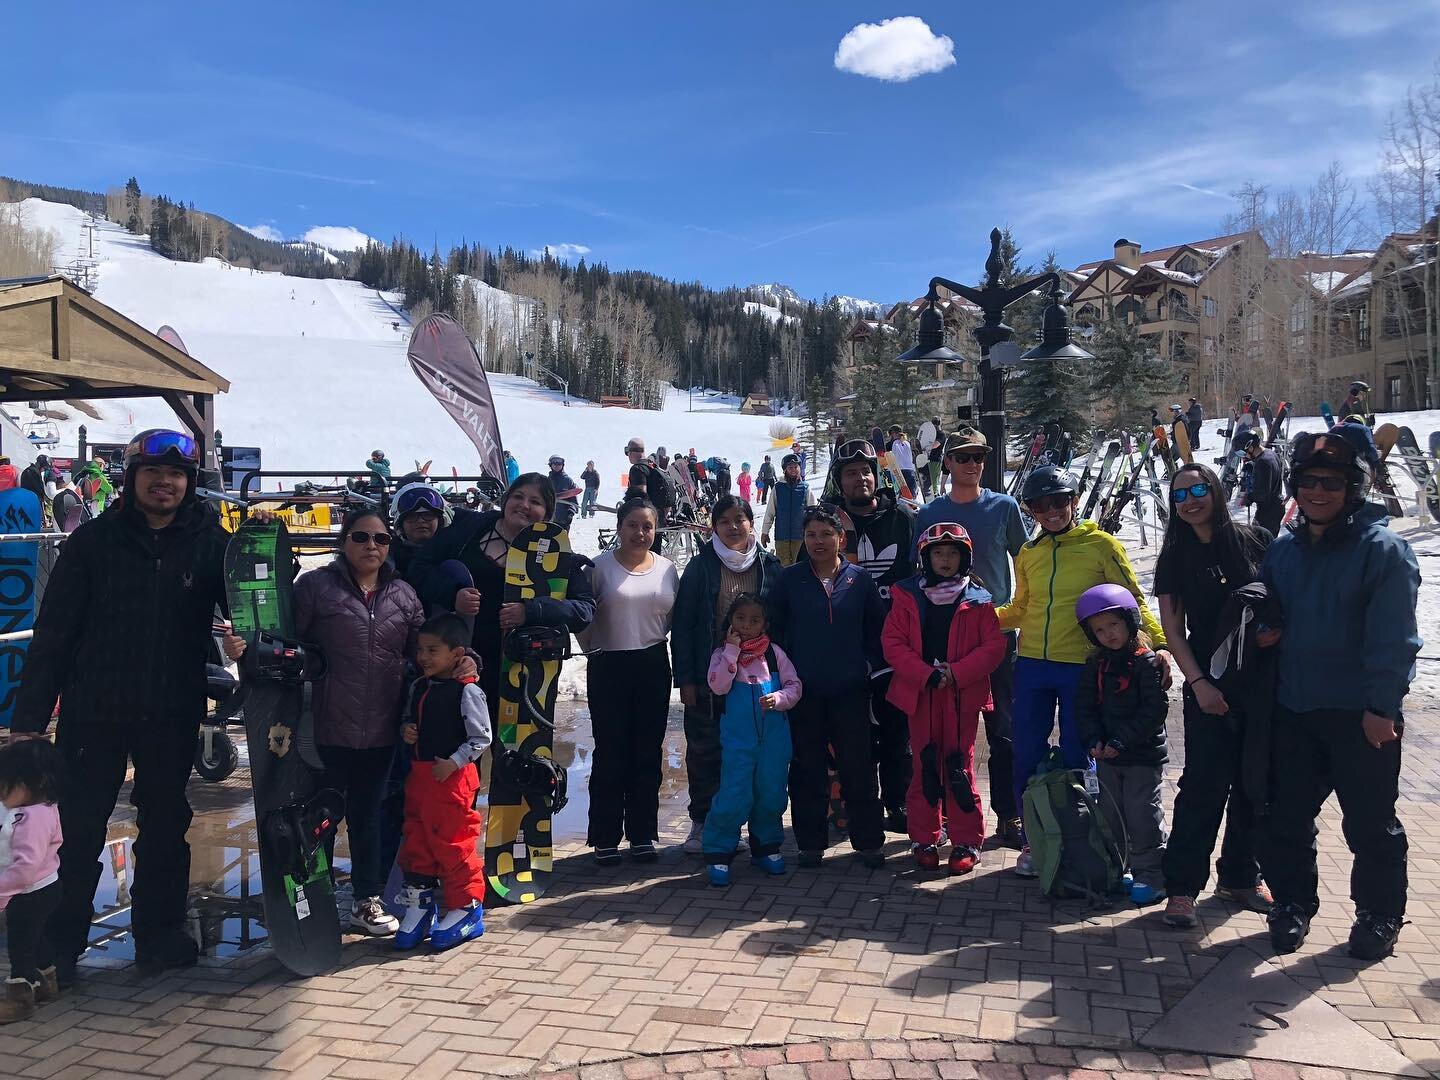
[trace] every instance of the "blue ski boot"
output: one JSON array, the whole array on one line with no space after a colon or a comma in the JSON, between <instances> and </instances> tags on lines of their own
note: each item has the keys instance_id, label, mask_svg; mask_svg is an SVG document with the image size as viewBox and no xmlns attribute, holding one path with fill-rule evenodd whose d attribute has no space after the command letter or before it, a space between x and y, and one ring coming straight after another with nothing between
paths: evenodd
<instances>
[{"instance_id":1,"label":"blue ski boot","mask_svg":"<svg viewBox=\"0 0 1440 1080\"><path fill-rule=\"evenodd\" d=\"M708 878L711 885L717 887L727 887L731 882L731 870L729 864L717 863L708 866Z\"/></svg>"},{"instance_id":2,"label":"blue ski boot","mask_svg":"<svg viewBox=\"0 0 1440 1080\"><path fill-rule=\"evenodd\" d=\"M483 914L483 904L474 903L468 907L447 910L437 921L430 935L432 947L438 951L449 949L468 940L482 935L484 931Z\"/></svg>"},{"instance_id":3,"label":"blue ski boot","mask_svg":"<svg viewBox=\"0 0 1440 1080\"><path fill-rule=\"evenodd\" d=\"M397 904L403 908L399 928L394 937L394 947L398 950L408 950L416 948L431 932L436 912L433 889L406 885L396 897Z\"/></svg>"},{"instance_id":4,"label":"blue ski boot","mask_svg":"<svg viewBox=\"0 0 1440 1080\"><path fill-rule=\"evenodd\" d=\"M753 865L761 869L767 874L776 876L783 875L786 871L786 864L782 855L776 853L759 857L752 854L751 860Z\"/></svg>"}]
</instances>

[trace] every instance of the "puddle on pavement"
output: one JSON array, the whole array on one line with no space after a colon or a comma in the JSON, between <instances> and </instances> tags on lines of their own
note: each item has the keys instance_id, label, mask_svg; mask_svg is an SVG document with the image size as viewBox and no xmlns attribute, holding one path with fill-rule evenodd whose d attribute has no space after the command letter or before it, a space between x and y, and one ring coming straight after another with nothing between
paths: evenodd
<instances>
[{"instance_id":1,"label":"puddle on pavement","mask_svg":"<svg viewBox=\"0 0 1440 1080\"><path fill-rule=\"evenodd\" d=\"M240 755L240 768L227 780L213 784L193 775L188 789L195 816L188 834L191 847L190 894L192 930L207 957L234 956L265 940L255 823L242 732L232 727ZM135 955L129 928L135 822L128 783L122 790L110 822L97 893L87 962L128 961ZM584 701L563 700L557 703L555 757L568 770L569 802L553 822L556 843L583 840L587 832L593 743L589 709ZM683 711L677 703L671 710L664 743L661 822L681 816L685 805ZM343 829L335 851L343 869L349 858Z\"/></svg>"}]
</instances>

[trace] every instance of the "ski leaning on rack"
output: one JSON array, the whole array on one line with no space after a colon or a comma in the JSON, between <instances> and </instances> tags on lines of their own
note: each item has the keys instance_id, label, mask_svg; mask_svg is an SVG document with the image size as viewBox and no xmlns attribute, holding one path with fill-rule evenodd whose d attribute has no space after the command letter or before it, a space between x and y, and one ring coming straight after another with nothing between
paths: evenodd
<instances>
[{"instance_id":1,"label":"ski leaning on rack","mask_svg":"<svg viewBox=\"0 0 1440 1080\"><path fill-rule=\"evenodd\" d=\"M1107 445L1092 487L1089 490L1080 516L1082 520L1089 519L1113 479L1114 473L1121 454L1121 442L1117 439L1111 439Z\"/></svg>"},{"instance_id":2,"label":"ski leaning on rack","mask_svg":"<svg viewBox=\"0 0 1440 1080\"><path fill-rule=\"evenodd\" d=\"M568 629L543 626L520 626L507 632L502 644L498 719L486 825L485 860L489 888L502 899L512 903L528 903L544 895L553 871L552 817L566 802L565 771L553 762L554 702L562 661L570 655ZM542 522L521 531L510 544L506 563L504 603L540 598L565 599L573 558L567 532L553 522Z\"/></svg>"},{"instance_id":3,"label":"ski leaning on rack","mask_svg":"<svg viewBox=\"0 0 1440 1080\"><path fill-rule=\"evenodd\" d=\"M313 680L323 667L319 654L297 642L293 621L292 584L295 561L286 527L278 521L262 524L250 519L240 524L225 552L224 575L233 633L247 642L240 664L241 690L224 704L227 717L243 710L255 811L266 931L279 962L299 976L316 976L336 968L341 958L341 929L331 877L330 850L346 805L340 793L320 787L323 764L316 749L312 705Z\"/></svg>"}]
</instances>

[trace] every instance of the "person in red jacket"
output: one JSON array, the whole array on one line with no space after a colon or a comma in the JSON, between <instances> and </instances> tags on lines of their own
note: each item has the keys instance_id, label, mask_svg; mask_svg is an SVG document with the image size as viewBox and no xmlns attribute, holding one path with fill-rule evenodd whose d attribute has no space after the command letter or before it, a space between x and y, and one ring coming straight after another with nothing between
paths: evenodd
<instances>
[{"instance_id":1,"label":"person in red jacket","mask_svg":"<svg viewBox=\"0 0 1440 1080\"><path fill-rule=\"evenodd\" d=\"M988 591L970 574L974 546L965 528L953 523L938 523L923 532L917 543L921 572L891 587L891 607L881 636L885 659L894 668L887 699L908 715L914 769L907 797L908 827L917 864L922 869L937 869L942 825L952 842L949 873L968 874L979 864L985 827L974 775L974 752L981 712L990 707L990 675L1003 660L1006 643Z\"/></svg>"}]
</instances>

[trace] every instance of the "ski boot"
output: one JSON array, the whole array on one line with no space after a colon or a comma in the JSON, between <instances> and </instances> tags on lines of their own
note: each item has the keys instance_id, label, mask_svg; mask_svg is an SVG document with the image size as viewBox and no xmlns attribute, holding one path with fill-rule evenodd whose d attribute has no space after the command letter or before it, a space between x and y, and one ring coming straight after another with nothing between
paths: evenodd
<instances>
[{"instance_id":1,"label":"ski boot","mask_svg":"<svg viewBox=\"0 0 1440 1080\"><path fill-rule=\"evenodd\" d=\"M408 950L416 948L431 932L436 917L436 908L433 889L407 885L396 897L396 903L404 908L399 927L394 936L394 947L398 950Z\"/></svg>"},{"instance_id":2,"label":"ski boot","mask_svg":"<svg viewBox=\"0 0 1440 1080\"><path fill-rule=\"evenodd\" d=\"M1165 899L1166 895L1164 887L1141 882L1132 882L1129 889L1129 896L1132 903L1139 907L1151 906Z\"/></svg>"},{"instance_id":3,"label":"ski boot","mask_svg":"<svg viewBox=\"0 0 1440 1080\"><path fill-rule=\"evenodd\" d=\"M948 871L953 876L964 875L972 872L980 863L980 854L976 849L963 845L958 845L953 848L948 861Z\"/></svg>"},{"instance_id":4,"label":"ski boot","mask_svg":"<svg viewBox=\"0 0 1440 1080\"><path fill-rule=\"evenodd\" d=\"M919 869L927 871L937 869L939 865L939 855L938 848L933 845L922 845L917 843L912 845L912 853Z\"/></svg>"},{"instance_id":5,"label":"ski boot","mask_svg":"<svg viewBox=\"0 0 1440 1080\"><path fill-rule=\"evenodd\" d=\"M1275 952L1282 955L1295 952L1303 943L1309 931L1311 919L1310 911L1300 903L1289 902L1276 904L1267 916L1267 923L1272 946Z\"/></svg>"},{"instance_id":6,"label":"ski boot","mask_svg":"<svg viewBox=\"0 0 1440 1080\"><path fill-rule=\"evenodd\" d=\"M786 868L784 857L777 853L763 856L751 855L751 863L769 875L776 876L784 875Z\"/></svg>"},{"instance_id":7,"label":"ski boot","mask_svg":"<svg viewBox=\"0 0 1440 1080\"><path fill-rule=\"evenodd\" d=\"M1403 919L1382 917L1368 911L1358 911L1348 941L1349 956L1362 961L1375 962L1392 955L1403 923Z\"/></svg>"},{"instance_id":8,"label":"ski boot","mask_svg":"<svg viewBox=\"0 0 1440 1080\"><path fill-rule=\"evenodd\" d=\"M708 878L711 885L717 887L727 887L731 882L731 872L729 864L719 863L709 864L708 871Z\"/></svg>"},{"instance_id":9,"label":"ski boot","mask_svg":"<svg viewBox=\"0 0 1440 1080\"><path fill-rule=\"evenodd\" d=\"M437 951L442 951L453 947L473 938L481 936L484 932L483 905L474 901L470 906L448 910L438 918L430 935L432 947Z\"/></svg>"}]
</instances>

